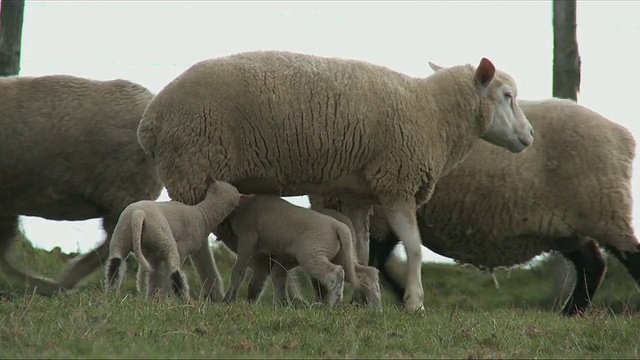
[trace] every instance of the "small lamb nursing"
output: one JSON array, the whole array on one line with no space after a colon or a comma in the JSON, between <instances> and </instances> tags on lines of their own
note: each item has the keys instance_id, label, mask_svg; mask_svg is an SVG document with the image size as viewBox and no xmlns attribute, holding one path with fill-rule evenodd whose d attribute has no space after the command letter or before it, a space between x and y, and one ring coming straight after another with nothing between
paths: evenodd
<instances>
[{"instance_id":1,"label":"small lamb nursing","mask_svg":"<svg viewBox=\"0 0 640 360\"><path fill-rule=\"evenodd\" d=\"M256 195L254 200L231 213L213 233L238 255L232 270L229 288L224 298L225 303L235 301L247 267L251 266L253 273L249 286L248 301L256 301L262 292L266 280L270 274L274 263L274 289L279 301L284 300L285 278L285 271L299 266L327 288L326 303L333 305L342 300L345 277L355 291L361 290L369 304L375 307L381 307L381 297L378 279L378 269L357 264L353 248L352 229L346 224L332 217L313 210L294 205L276 196L270 195Z\"/></svg>"},{"instance_id":2,"label":"small lamb nursing","mask_svg":"<svg viewBox=\"0 0 640 360\"><path fill-rule=\"evenodd\" d=\"M106 268L106 290L113 288L119 289L122 275L126 270L126 264L123 260L133 250L139 264L137 279L138 291L143 292L145 286L147 297L152 296L154 292L164 289L166 283L170 281L173 292L180 297L186 299L190 298L188 284L180 268L186 257L196 251L207 242L208 235L237 207L251 200L254 196L242 194L232 185L223 181L214 181L209 178L207 181L209 185L205 199L192 207L177 201L158 202L152 201L139 201L128 206L122 213L115 228L110 247L109 259ZM164 274L162 266L168 266L169 280Z\"/></svg>"}]
</instances>

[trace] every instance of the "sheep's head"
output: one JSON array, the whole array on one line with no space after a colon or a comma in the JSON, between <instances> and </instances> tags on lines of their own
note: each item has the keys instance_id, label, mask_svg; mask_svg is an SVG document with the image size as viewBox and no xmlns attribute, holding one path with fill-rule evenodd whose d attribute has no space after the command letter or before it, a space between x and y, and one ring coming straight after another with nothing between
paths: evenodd
<instances>
[{"instance_id":1,"label":"sheep's head","mask_svg":"<svg viewBox=\"0 0 640 360\"><path fill-rule=\"evenodd\" d=\"M495 145L505 148L514 153L523 152L533 141L533 128L517 103L517 87L515 81L507 74L496 69L489 59L483 58L475 71L475 80L481 95L486 101L491 110L492 118L489 126L481 138ZM446 69L429 61L430 67L436 72Z\"/></svg>"}]
</instances>

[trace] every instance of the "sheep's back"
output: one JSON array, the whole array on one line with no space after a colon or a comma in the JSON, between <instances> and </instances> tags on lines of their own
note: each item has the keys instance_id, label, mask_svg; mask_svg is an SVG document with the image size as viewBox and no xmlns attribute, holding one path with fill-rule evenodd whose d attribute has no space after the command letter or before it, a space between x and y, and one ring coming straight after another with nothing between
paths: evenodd
<instances>
[{"instance_id":1,"label":"sheep's back","mask_svg":"<svg viewBox=\"0 0 640 360\"><path fill-rule=\"evenodd\" d=\"M154 95L142 86L124 80L98 81L68 76L54 75L39 77L16 77L0 79L0 124L3 130L3 140L0 144L0 164L4 170L1 176L0 197L4 213L17 213L69 220L96 217L101 212L109 212L111 207L118 207L120 211L133 200L157 197L162 187L150 158L145 155L137 142L136 130L145 108Z\"/></svg>"},{"instance_id":2,"label":"sheep's back","mask_svg":"<svg viewBox=\"0 0 640 360\"><path fill-rule=\"evenodd\" d=\"M206 158L216 178L234 183L250 177L259 178L261 184L272 184L276 188L285 184L290 187L311 183L319 184L358 171L383 153L394 150L394 135L398 133L398 118L405 118L406 103L415 100L409 94L413 84L408 77L385 68L356 61L321 58L298 54L265 52L230 56L198 63L179 76L159 93L148 109L142 124L153 136L144 136L156 154L160 170L164 168L167 188L171 191L175 168L185 163L200 167L199 159ZM404 136L411 137L411 133L407 131Z\"/></svg>"}]
</instances>

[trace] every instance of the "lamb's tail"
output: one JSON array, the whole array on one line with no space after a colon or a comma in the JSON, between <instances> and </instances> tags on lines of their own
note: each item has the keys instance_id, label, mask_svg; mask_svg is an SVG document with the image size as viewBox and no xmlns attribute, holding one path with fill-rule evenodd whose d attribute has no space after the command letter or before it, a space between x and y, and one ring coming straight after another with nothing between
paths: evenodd
<instances>
[{"instance_id":1,"label":"lamb's tail","mask_svg":"<svg viewBox=\"0 0 640 360\"><path fill-rule=\"evenodd\" d=\"M141 246L142 231L144 222L145 214L143 210L137 209L132 212L131 217L132 243L133 250L139 264L143 269L147 271L151 271L152 269L149 263L143 254Z\"/></svg>"},{"instance_id":2,"label":"lamb's tail","mask_svg":"<svg viewBox=\"0 0 640 360\"><path fill-rule=\"evenodd\" d=\"M351 283L354 291L360 290L361 284L355 270L356 262L353 243L353 241L350 228L344 223L340 222L337 226L336 230L341 246L338 256L342 259L342 263L345 273L346 280Z\"/></svg>"}]
</instances>

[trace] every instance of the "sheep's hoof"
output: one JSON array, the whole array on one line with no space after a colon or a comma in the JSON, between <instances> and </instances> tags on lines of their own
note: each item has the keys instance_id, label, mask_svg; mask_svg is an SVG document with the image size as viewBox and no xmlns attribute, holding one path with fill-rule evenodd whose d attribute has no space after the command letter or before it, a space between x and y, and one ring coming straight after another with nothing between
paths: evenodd
<instances>
[{"instance_id":1,"label":"sheep's hoof","mask_svg":"<svg viewBox=\"0 0 640 360\"><path fill-rule=\"evenodd\" d=\"M418 300L417 297L413 297L409 296L405 298L405 308L406 310L415 311L424 311L425 309L423 302L423 301Z\"/></svg>"}]
</instances>

